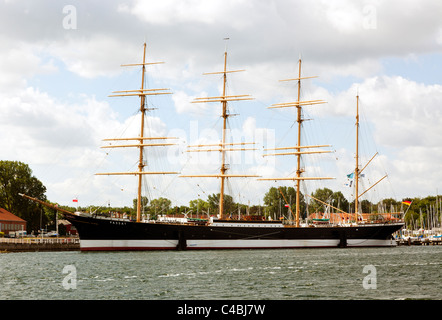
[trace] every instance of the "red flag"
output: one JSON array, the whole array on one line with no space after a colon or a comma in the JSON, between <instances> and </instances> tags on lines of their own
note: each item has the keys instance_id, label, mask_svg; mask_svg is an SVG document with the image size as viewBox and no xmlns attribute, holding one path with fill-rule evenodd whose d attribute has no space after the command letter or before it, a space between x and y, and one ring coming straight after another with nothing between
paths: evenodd
<instances>
[{"instance_id":1,"label":"red flag","mask_svg":"<svg viewBox=\"0 0 442 320\"><path fill-rule=\"evenodd\" d=\"M78 199L74 199L71 201L75 202L78 202Z\"/></svg>"}]
</instances>

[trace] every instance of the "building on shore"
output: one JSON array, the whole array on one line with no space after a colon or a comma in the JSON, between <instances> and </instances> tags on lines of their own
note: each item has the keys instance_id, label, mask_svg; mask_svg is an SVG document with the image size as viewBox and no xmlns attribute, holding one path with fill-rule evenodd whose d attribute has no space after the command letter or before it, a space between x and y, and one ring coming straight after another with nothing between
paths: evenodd
<instances>
[{"instance_id":1,"label":"building on shore","mask_svg":"<svg viewBox=\"0 0 442 320\"><path fill-rule=\"evenodd\" d=\"M59 219L58 222L59 226L62 225L64 226L66 235L70 236L77 235L78 233L75 227L69 221L64 219Z\"/></svg>"},{"instance_id":2,"label":"building on shore","mask_svg":"<svg viewBox=\"0 0 442 320\"><path fill-rule=\"evenodd\" d=\"M23 231L21 232L26 231L26 221L22 219L8 211L2 208L0 208L0 232L6 236L9 236L13 234L15 236L18 232Z\"/></svg>"}]
</instances>

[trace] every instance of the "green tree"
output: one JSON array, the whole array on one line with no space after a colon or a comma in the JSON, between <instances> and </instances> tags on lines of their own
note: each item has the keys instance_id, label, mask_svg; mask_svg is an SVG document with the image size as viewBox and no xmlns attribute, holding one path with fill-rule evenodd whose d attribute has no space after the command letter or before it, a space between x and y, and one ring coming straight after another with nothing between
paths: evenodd
<instances>
[{"instance_id":1,"label":"green tree","mask_svg":"<svg viewBox=\"0 0 442 320\"><path fill-rule=\"evenodd\" d=\"M369 200L363 199L364 200L360 201L361 211L362 209L361 213L370 213L372 212L371 207L372 209L372 204Z\"/></svg>"},{"instance_id":2,"label":"green tree","mask_svg":"<svg viewBox=\"0 0 442 320\"><path fill-rule=\"evenodd\" d=\"M277 188L271 187L264 197L264 203L266 207L267 213L272 217L279 217L279 213L283 214L284 216L289 217L290 215L290 210L284 206L288 203L294 216L296 213L296 192L295 188L291 187L282 186ZM300 208L301 218L306 218L306 207L304 197L301 192L300 199ZM292 220L295 217L291 217Z\"/></svg>"},{"instance_id":3,"label":"green tree","mask_svg":"<svg viewBox=\"0 0 442 320\"><path fill-rule=\"evenodd\" d=\"M207 213L209 207L209 203L208 202L201 199L194 199L196 200L191 200L189 203L189 209L192 210L192 214L196 214L198 213L200 214Z\"/></svg>"},{"instance_id":4,"label":"green tree","mask_svg":"<svg viewBox=\"0 0 442 320\"><path fill-rule=\"evenodd\" d=\"M441 195L436 196L428 196L424 198L407 198L403 200L407 200L412 201L411 206L408 208L404 205L403 211L407 210L407 213L405 217L405 221L408 226L416 228L425 228L432 227L436 224L436 225L441 223L442 217L441 211L442 207L441 203Z\"/></svg>"},{"instance_id":5,"label":"green tree","mask_svg":"<svg viewBox=\"0 0 442 320\"><path fill-rule=\"evenodd\" d=\"M142 196L141 199L141 212L146 212L148 209L148 205L149 201L147 197L146 196ZM134 199L133 200L133 208L136 214L137 210L137 205L138 199L136 198Z\"/></svg>"},{"instance_id":6,"label":"green tree","mask_svg":"<svg viewBox=\"0 0 442 320\"><path fill-rule=\"evenodd\" d=\"M251 215L264 215L265 210L264 209L262 206L257 205L253 205L248 208L248 213Z\"/></svg>"},{"instance_id":7,"label":"green tree","mask_svg":"<svg viewBox=\"0 0 442 320\"><path fill-rule=\"evenodd\" d=\"M49 220L47 216L48 210L43 209L41 205L19 196L19 192L43 201L47 200L45 195L46 189L42 182L32 175L32 171L27 164L16 161L0 161L0 206L21 218L27 221L27 232L37 231L41 225L46 225Z\"/></svg>"},{"instance_id":8,"label":"green tree","mask_svg":"<svg viewBox=\"0 0 442 320\"><path fill-rule=\"evenodd\" d=\"M400 209L400 206L401 202L394 200L396 199L391 198L387 198L378 202L377 207L379 208L380 206L383 210L390 211L391 208L394 207L396 211ZM378 210L379 212L379 209Z\"/></svg>"},{"instance_id":9,"label":"green tree","mask_svg":"<svg viewBox=\"0 0 442 320\"><path fill-rule=\"evenodd\" d=\"M235 214L235 210L237 209L236 205L233 200L233 197L227 194L224 194L224 214ZM216 194L213 194L208 196L208 204L211 213L215 213L218 214L220 197L220 193Z\"/></svg>"},{"instance_id":10,"label":"green tree","mask_svg":"<svg viewBox=\"0 0 442 320\"><path fill-rule=\"evenodd\" d=\"M324 203L322 203L313 199L309 204L309 208L311 212L325 212L328 206L324 204L326 203L332 206L345 212L349 212L349 203L341 191L335 192L327 188L318 189L311 195L315 198L320 200ZM337 211L332 208L331 211Z\"/></svg>"},{"instance_id":11,"label":"green tree","mask_svg":"<svg viewBox=\"0 0 442 320\"><path fill-rule=\"evenodd\" d=\"M150 202L149 209L149 213L152 215L160 215L167 214L171 208L171 200L161 197L160 198L151 200Z\"/></svg>"},{"instance_id":12,"label":"green tree","mask_svg":"<svg viewBox=\"0 0 442 320\"><path fill-rule=\"evenodd\" d=\"M341 210L345 212L348 212L349 208L349 202L342 193L341 191L337 191L339 192L334 192L332 197L334 205L332 206L334 206Z\"/></svg>"},{"instance_id":13,"label":"green tree","mask_svg":"<svg viewBox=\"0 0 442 320\"><path fill-rule=\"evenodd\" d=\"M313 199L309 204L309 208L311 212L326 212L328 207L324 204L325 203L329 204L334 206L333 201L333 192L331 189L325 188L321 188L323 189L318 189L313 193L312 194L313 197L323 202L325 202L323 203L322 203L318 201Z\"/></svg>"}]
</instances>

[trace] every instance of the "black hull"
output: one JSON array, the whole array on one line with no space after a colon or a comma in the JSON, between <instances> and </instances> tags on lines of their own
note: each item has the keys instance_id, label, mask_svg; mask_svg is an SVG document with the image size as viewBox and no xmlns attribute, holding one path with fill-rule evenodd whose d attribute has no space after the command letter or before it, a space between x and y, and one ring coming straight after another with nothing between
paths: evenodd
<instances>
[{"instance_id":1,"label":"black hull","mask_svg":"<svg viewBox=\"0 0 442 320\"><path fill-rule=\"evenodd\" d=\"M392 234L403 227L403 223L367 225L363 225L347 227L331 227L327 226L296 228L262 222L246 223L238 223L228 226L198 225L163 223L138 223L125 220L111 219L104 219L66 214L65 217L77 228L80 238L80 246L82 251L111 250L150 250L229 249L295 248L338 247L362 247L395 246L396 242L392 238Z\"/></svg>"}]
</instances>

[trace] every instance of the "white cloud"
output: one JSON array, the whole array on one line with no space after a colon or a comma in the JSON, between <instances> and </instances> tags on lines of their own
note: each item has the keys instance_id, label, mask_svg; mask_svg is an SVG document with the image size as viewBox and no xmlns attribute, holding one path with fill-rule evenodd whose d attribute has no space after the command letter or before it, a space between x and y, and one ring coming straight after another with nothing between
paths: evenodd
<instances>
[{"instance_id":1,"label":"white cloud","mask_svg":"<svg viewBox=\"0 0 442 320\"><path fill-rule=\"evenodd\" d=\"M111 76L119 73L123 70L119 66L125 63L141 63L139 56L136 61L127 61L134 56L134 52L140 53L142 50L135 50L141 46L122 44L121 40L108 35L92 35L86 38L68 37L66 41L53 43L47 48L50 54L63 62L68 70L85 78L93 78L101 76Z\"/></svg>"},{"instance_id":2,"label":"white cloud","mask_svg":"<svg viewBox=\"0 0 442 320\"><path fill-rule=\"evenodd\" d=\"M355 33L362 28L363 16L363 12L356 2L348 1L324 1L320 4L322 4L325 12L325 16L330 23L332 27L340 32L345 33Z\"/></svg>"},{"instance_id":3,"label":"white cloud","mask_svg":"<svg viewBox=\"0 0 442 320\"><path fill-rule=\"evenodd\" d=\"M192 114L197 115L203 113L208 110L208 105L205 103L192 103L196 98L208 96L205 92L200 95L195 95L189 96L186 92L178 90L173 94L172 98L174 102L176 112L180 114Z\"/></svg>"},{"instance_id":4,"label":"white cloud","mask_svg":"<svg viewBox=\"0 0 442 320\"><path fill-rule=\"evenodd\" d=\"M442 103L442 85L426 85L402 78L398 76L382 76L369 78L359 84L355 84L346 91L341 93L329 102L333 106L326 109L335 115L351 116L355 113L356 95L359 91L361 107L367 120L372 123L375 129L375 136L377 143L387 147L396 147L419 146L435 147L442 138L442 133L440 129L442 122L442 111L440 107Z\"/></svg>"},{"instance_id":5,"label":"white cloud","mask_svg":"<svg viewBox=\"0 0 442 320\"><path fill-rule=\"evenodd\" d=\"M0 40L3 44L2 49L0 49L0 86L4 92L13 90L22 89L26 86L27 81L26 80L38 74L49 74L54 73L58 70L54 65L53 60L45 61L40 55L42 51L42 47L31 45L26 45L25 43L13 41L0 36Z\"/></svg>"},{"instance_id":6,"label":"white cloud","mask_svg":"<svg viewBox=\"0 0 442 320\"><path fill-rule=\"evenodd\" d=\"M223 24L228 23L237 29L242 29L246 26L252 25L253 20L253 11L254 7L250 1L236 0L214 0L209 2L205 1L193 0L176 1L172 0L165 0L157 2L135 1L132 6L125 4L119 6L119 10L123 12L129 12L135 15L140 19L152 24L165 25L171 25L187 23L199 23L204 25ZM245 17L241 14L248 11L252 16Z\"/></svg>"},{"instance_id":7,"label":"white cloud","mask_svg":"<svg viewBox=\"0 0 442 320\"><path fill-rule=\"evenodd\" d=\"M303 87L303 95L328 101L327 107L308 109L313 117L330 116L353 120L356 93L358 88L365 114L372 123L377 144L389 151L386 163L401 178L417 162L420 166L406 183L419 185L422 194L435 188L440 177L436 170L427 186L422 182L439 153L438 141L442 141L440 126L441 85L425 85L405 76L383 75L387 67L380 60L413 57L418 64L421 54L442 52L442 23L440 17L442 3L435 1L237 1L142 1L134 0L122 4L116 1L85 3L76 0L69 3L77 8L77 30L63 30L63 5L56 6L50 1L2 2L0 13L0 26L5 31L0 37L3 45L0 51L0 98L1 124L0 145L4 158L18 159L36 166L44 166L49 187L61 188L57 196L68 193L74 178L93 174L87 163L112 165L99 148L101 139L121 134L130 121L138 123L138 118L129 116L126 122L119 120L111 104L80 91L82 79L102 90L103 80L113 79L123 85L134 83L120 77L120 64L140 62L143 38L148 41L148 60L165 61L148 80L172 89L176 116L152 117L152 134L166 135L171 126L191 142L195 140L187 121L196 115L213 118L217 108L211 105L190 104L194 97L219 92L219 78L203 77L200 73L220 70L225 44L222 39L228 36L229 68L248 70L229 77L229 94L251 94L256 100L240 106L232 105L243 117L244 124L236 128L247 138L257 136L267 137L267 128L273 125L271 112L265 109L272 103L283 102L297 94L292 87L286 87L277 80L296 76L298 55L302 54L304 75L320 75L320 81ZM68 75L71 96L60 98L59 81L61 75ZM207 133L207 141L215 140L208 134L212 128L200 119L197 138ZM88 192L99 192L100 180L93 179ZM124 135L137 135L136 131L127 130ZM282 139L275 127L275 139ZM436 68L421 72L437 72ZM165 156L160 150L158 158Z\"/></svg>"},{"instance_id":8,"label":"white cloud","mask_svg":"<svg viewBox=\"0 0 442 320\"><path fill-rule=\"evenodd\" d=\"M441 26L437 32L436 39L436 41L437 43L442 46L442 28Z\"/></svg>"},{"instance_id":9,"label":"white cloud","mask_svg":"<svg viewBox=\"0 0 442 320\"><path fill-rule=\"evenodd\" d=\"M416 194L423 196L433 193L442 177L442 169L439 165L440 141L442 141L442 111L440 107L442 103L442 85L426 85L397 76L380 76L368 78L361 83L353 85L345 91L336 94L328 93L328 106L322 109L312 111L315 117L325 120L344 119L339 122L340 126L332 133L335 138L339 137L350 143L350 153L354 155L354 131L349 138L349 133L354 128L356 109L356 93L360 98L359 102L361 118L361 141L368 139L374 139L374 143L366 142L360 145L367 147L364 163L377 151L381 152L381 159L377 168L372 176L380 177L387 172L396 197L404 197ZM341 170L340 176L344 176L345 170L350 171L353 166L351 157L345 155L345 149L341 149L336 153L340 160L347 158L345 168ZM339 148L342 142L334 141L335 147ZM340 136L336 131L343 131ZM366 134L373 134L372 138Z\"/></svg>"}]
</instances>

